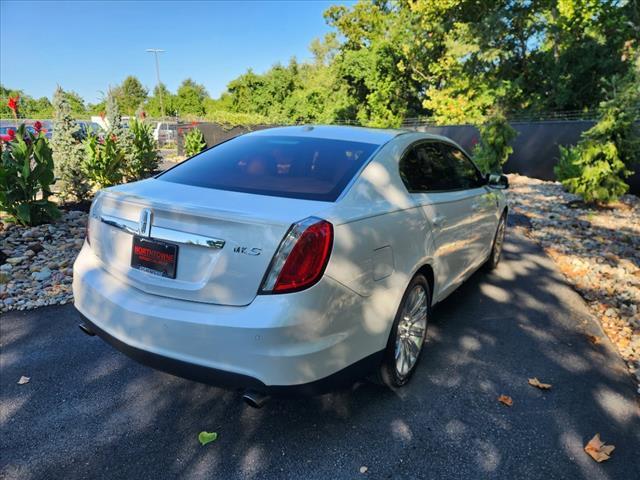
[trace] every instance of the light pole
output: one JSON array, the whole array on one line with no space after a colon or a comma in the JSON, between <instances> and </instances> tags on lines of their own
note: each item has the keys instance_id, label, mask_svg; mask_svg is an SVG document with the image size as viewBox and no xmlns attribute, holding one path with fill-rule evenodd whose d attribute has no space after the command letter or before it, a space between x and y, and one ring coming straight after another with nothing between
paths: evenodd
<instances>
[{"instance_id":1,"label":"light pole","mask_svg":"<svg viewBox=\"0 0 640 480\"><path fill-rule=\"evenodd\" d=\"M161 87L161 83L159 69L159 63L158 54L165 51L161 49L147 49L146 52L153 53L155 58L156 74L157 74L158 92L160 97L161 111L162 120L164 121L165 117L165 113L163 101L163 95Z\"/></svg>"}]
</instances>

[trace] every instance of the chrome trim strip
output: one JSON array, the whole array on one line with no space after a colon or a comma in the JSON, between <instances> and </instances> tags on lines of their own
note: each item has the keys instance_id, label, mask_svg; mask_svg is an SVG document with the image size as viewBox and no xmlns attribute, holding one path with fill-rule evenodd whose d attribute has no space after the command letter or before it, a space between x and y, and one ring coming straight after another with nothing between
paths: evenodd
<instances>
[{"instance_id":1,"label":"chrome trim strip","mask_svg":"<svg viewBox=\"0 0 640 480\"><path fill-rule=\"evenodd\" d=\"M151 226L149 238L176 243L201 246L216 249L222 249L225 244L224 240L197 234L190 233L162 227L155 226ZM101 222L119 229L132 235L138 235L138 224L135 222L103 214L100 218Z\"/></svg>"},{"instance_id":2,"label":"chrome trim strip","mask_svg":"<svg viewBox=\"0 0 640 480\"><path fill-rule=\"evenodd\" d=\"M225 246L225 241L220 239L176 230L162 227L152 226L151 231L150 238L155 239L169 241L169 242L201 246L216 249L221 249Z\"/></svg>"},{"instance_id":3,"label":"chrome trim strip","mask_svg":"<svg viewBox=\"0 0 640 480\"><path fill-rule=\"evenodd\" d=\"M130 234L138 234L138 224L139 223L119 218L106 215L101 215L100 218L101 222L119 229L124 231Z\"/></svg>"}]
</instances>

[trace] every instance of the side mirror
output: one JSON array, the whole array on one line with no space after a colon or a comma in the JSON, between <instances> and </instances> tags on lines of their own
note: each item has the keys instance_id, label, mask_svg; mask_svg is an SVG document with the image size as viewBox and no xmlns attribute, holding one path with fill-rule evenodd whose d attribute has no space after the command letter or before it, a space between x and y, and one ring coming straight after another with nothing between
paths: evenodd
<instances>
[{"instance_id":1,"label":"side mirror","mask_svg":"<svg viewBox=\"0 0 640 480\"><path fill-rule=\"evenodd\" d=\"M509 188L509 184L508 177L503 174L497 174L494 173L486 175L487 185L492 188L497 189L505 189Z\"/></svg>"}]
</instances>

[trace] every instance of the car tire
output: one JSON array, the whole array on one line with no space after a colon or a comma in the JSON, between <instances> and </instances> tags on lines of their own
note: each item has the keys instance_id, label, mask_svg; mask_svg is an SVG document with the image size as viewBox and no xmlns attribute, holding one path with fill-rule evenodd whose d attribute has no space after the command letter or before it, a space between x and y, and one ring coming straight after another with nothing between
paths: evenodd
<instances>
[{"instance_id":1,"label":"car tire","mask_svg":"<svg viewBox=\"0 0 640 480\"><path fill-rule=\"evenodd\" d=\"M374 379L378 383L393 388L401 387L409 381L416 369L426 342L428 321L431 317L431 293L429 283L423 275L418 274L412 280L406 290L400 303L391 331L382 362ZM415 315L411 315L412 308L417 308ZM414 301L419 302L414 305Z\"/></svg>"},{"instance_id":2,"label":"car tire","mask_svg":"<svg viewBox=\"0 0 640 480\"><path fill-rule=\"evenodd\" d=\"M484 271L491 271L497 268L501 258L504 242L506 226L506 219L507 215L505 211L500 218L493 241L490 255L484 265Z\"/></svg>"}]
</instances>

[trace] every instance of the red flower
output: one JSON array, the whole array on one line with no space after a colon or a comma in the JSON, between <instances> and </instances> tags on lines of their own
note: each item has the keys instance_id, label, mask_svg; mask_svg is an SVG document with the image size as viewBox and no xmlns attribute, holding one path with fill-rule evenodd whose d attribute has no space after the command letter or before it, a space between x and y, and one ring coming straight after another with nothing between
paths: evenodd
<instances>
[{"instance_id":1,"label":"red flower","mask_svg":"<svg viewBox=\"0 0 640 480\"><path fill-rule=\"evenodd\" d=\"M191 126L195 127L196 126L199 124L195 121L192 121L191 124Z\"/></svg>"},{"instance_id":2,"label":"red flower","mask_svg":"<svg viewBox=\"0 0 640 480\"><path fill-rule=\"evenodd\" d=\"M34 124L34 128L36 132L36 133L40 133L42 129L42 123L40 121L36 121Z\"/></svg>"},{"instance_id":3,"label":"red flower","mask_svg":"<svg viewBox=\"0 0 640 480\"><path fill-rule=\"evenodd\" d=\"M111 135L111 140L114 142L118 141L117 140L117 136L114 134Z\"/></svg>"},{"instance_id":4,"label":"red flower","mask_svg":"<svg viewBox=\"0 0 640 480\"><path fill-rule=\"evenodd\" d=\"M15 139L15 130L11 129L8 129L7 132L7 136L10 142L11 141Z\"/></svg>"},{"instance_id":5,"label":"red flower","mask_svg":"<svg viewBox=\"0 0 640 480\"><path fill-rule=\"evenodd\" d=\"M141 119L145 119L146 117L146 113L143 111L141 111L139 116L140 116Z\"/></svg>"},{"instance_id":6,"label":"red flower","mask_svg":"<svg viewBox=\"0 0 640 480\"><path fill-rule=\"evenodd\" d=\"M10 109L16 114L17 114L18 110L19 96L14 96L16 97L9 97L8 103L7 104Z\"/></svg>"}]
</instances>

